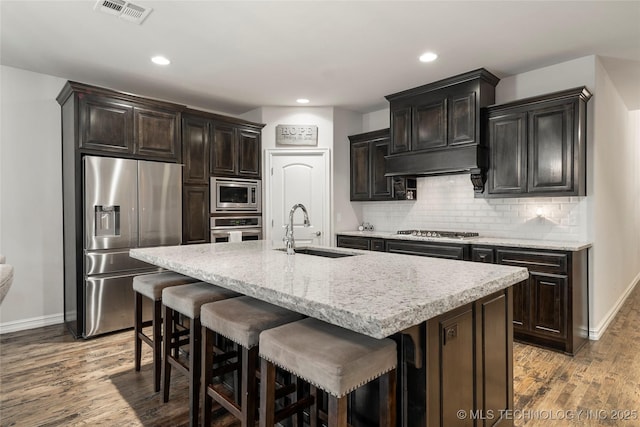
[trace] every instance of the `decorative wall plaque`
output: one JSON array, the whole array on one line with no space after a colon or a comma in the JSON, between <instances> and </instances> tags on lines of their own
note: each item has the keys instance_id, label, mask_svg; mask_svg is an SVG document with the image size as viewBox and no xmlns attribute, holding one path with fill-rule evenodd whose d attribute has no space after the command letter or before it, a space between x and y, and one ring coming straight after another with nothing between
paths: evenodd
<instances>
[{"instance_id":1,"label":"decorative wall plaque","mask_svg":"<svg viewBox=\"0 0 640 427\"><path fill-rule=\"evenodd\" d=\"M318 129L316 125L276 125L276 145L293 145L316 146L318 142Z\"/></svg>"}]
</instances>

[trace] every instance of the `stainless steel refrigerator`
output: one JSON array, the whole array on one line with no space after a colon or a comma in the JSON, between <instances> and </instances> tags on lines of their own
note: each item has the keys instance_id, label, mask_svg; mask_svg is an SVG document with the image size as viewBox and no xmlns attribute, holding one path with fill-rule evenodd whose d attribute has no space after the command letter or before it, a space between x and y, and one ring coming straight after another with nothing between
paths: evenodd
<instances>
[{"instance_id":1,"label":"stainless steel refrigerator","mask_svg":"<svg viewBox=\"0 0 640 427\"><path fill-rule=\"evenodd\" d=\"M65 298L65 320L75 336L89 337L126 328L133 327L133 276L158 271L158 268L129 257L129 248L180 244L182 228L181 165L177 164L116 158L85 156L82 161L83 184L83 278L78 277L75 290L68 289L76 298ZM65 287L74 285L65 281ZM74 308L73 299L78 306Z\"/></svg>"}]
</instances>

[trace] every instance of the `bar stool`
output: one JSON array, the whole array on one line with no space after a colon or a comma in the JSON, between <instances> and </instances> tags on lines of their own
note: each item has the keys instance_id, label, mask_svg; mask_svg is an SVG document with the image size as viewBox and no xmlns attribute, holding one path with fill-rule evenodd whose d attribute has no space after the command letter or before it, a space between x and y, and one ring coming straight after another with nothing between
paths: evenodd
<instances>
[{"instance_id":1,"label":"bar stool","mask_svg":"<svg viewBox=\"0 0 640 427\"><path fill-rule=\"evenodd\" d=\"M165 288L162 292L163 310L163 319L165 335L163 350L162 379L163 397L164 403L169 400L170 379L172 366L189 378L189 417L191 426L197 425L198 417L201 361L201 336L200 311L202 305L211 302L222 300L239 296L237 293L208 283L199 282L196 283ZM188 344L188 363L183 363L180 359L179 351L181 347ZM187 318L189 322L188 331L179 329L179 314ZM181 338L188 332L188 339ZM170 353L174 348L174 355Z\"/></svg>"},{"instance_id":2,"label":"bar stool","mask_svg":"<svg viewBox=\"0 0 640 427\"><path fill-rule=\"evenodd\" d=\"M388 339L376 339L311 318L308 318L261 332L259 340L261 363L260 404L259 427L271 426L285 418L291 408L284 408L277 412L275 408L275 365L310 383L312 397L317 388L329 393L328 412L328 427L347 426L347 394L380 376L380 426L395 426L396 418L396 372L397 358L395 341ZM310 404L304 403L310 409L311 425L314 426L318 420L317 400L313 398Z\"/></svg>"},{"instance_id":3,"label":"bar stool","mask_svg":"<svg viewBox=\"0 0 640 427\"><path fill-rule=\"evenodd\" d=\"M262 331L288 323L304 319L304 315L246 296L236 298L206 304L201 307L202 343L202 386L204 401L202 412L202 425L209 426L211 422L211 413L213 401L217 402L230 413L240 420L243 427L255 427L258 402L258 392L256 374L259 359L258 352L259 336ZM213 379L220 374L214 370L214 365L220 361L214 351L215 333L234 342L240 347L239 351L237 369L241 378L239 386L241 393L240 399L233 399L215 389ZM221 359L227 357L223 354Z\"/></svg>"},{"instance_id":4,"label":"bar stool","mask_svg":"<svg viewBox=\"0 0 640 427\"><path fill-rule=\"evenodd\" d=\"M162 290L167 287L181 285L196 282L197 279L174 272L166 272L154 273L135 276L133 280L133 288L135 295L134 313L135 359L135 370L140 372L141 364L142 342L144 342L153 348L154 392L160 391L162 334L161 329L162 325L161 318L162 296ZM142 312L143 296L150 299L153 303L152 319L143 323L142 316ZM152 337L150 337L143 332L143 327L152 326Z\"/></svg>"}]
</instances>

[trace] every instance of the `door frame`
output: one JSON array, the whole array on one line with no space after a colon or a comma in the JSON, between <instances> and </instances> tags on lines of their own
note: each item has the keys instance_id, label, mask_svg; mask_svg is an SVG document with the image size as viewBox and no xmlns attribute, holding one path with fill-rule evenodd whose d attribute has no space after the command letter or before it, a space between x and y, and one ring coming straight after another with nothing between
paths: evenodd
<instances>
[{"instance_id":1,"label":"door frame","mask_svg":"<svg viewBox=\"0 0 640 427\"><path fill-rule=\"evenodd\" d=\"M331 196L330 151L328 148L305 149L283 149L274 148L270 149L265 149L265 161L263 179L263 199L264 205L263 216L264 240L272 240L272 198L266 195L273 193L271 192L273 183L272 176L273 159L276 157L282 157L293 156L297 157L306 156L321 156L324 162L324 176L325 193L323 199L324 212L323 213L322 233L321 244L324 246L330 246L332 233L331 208L332 200Z\"/></svg>"}]
</instances>

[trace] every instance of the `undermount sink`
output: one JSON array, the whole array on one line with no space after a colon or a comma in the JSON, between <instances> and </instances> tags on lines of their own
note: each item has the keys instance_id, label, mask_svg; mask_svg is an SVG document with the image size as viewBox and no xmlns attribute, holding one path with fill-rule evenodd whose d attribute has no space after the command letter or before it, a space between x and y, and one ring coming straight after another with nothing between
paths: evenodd
<instances>
[{"instance_id":1,"label":"undermount sink","mask_svg":"<svg viewBox=\"0 0 640 427\"><path fill-rule=\"evenodd\" d=\"M308 255L319 256L329 258L338 258L354 256L360 254L345 252L340 252L315 248L302 247L300 248L295 248L294 251L297 254L303 254ZM286 252L286 248L279 248L275 250Z\"/></svg>"}]
</instances>

